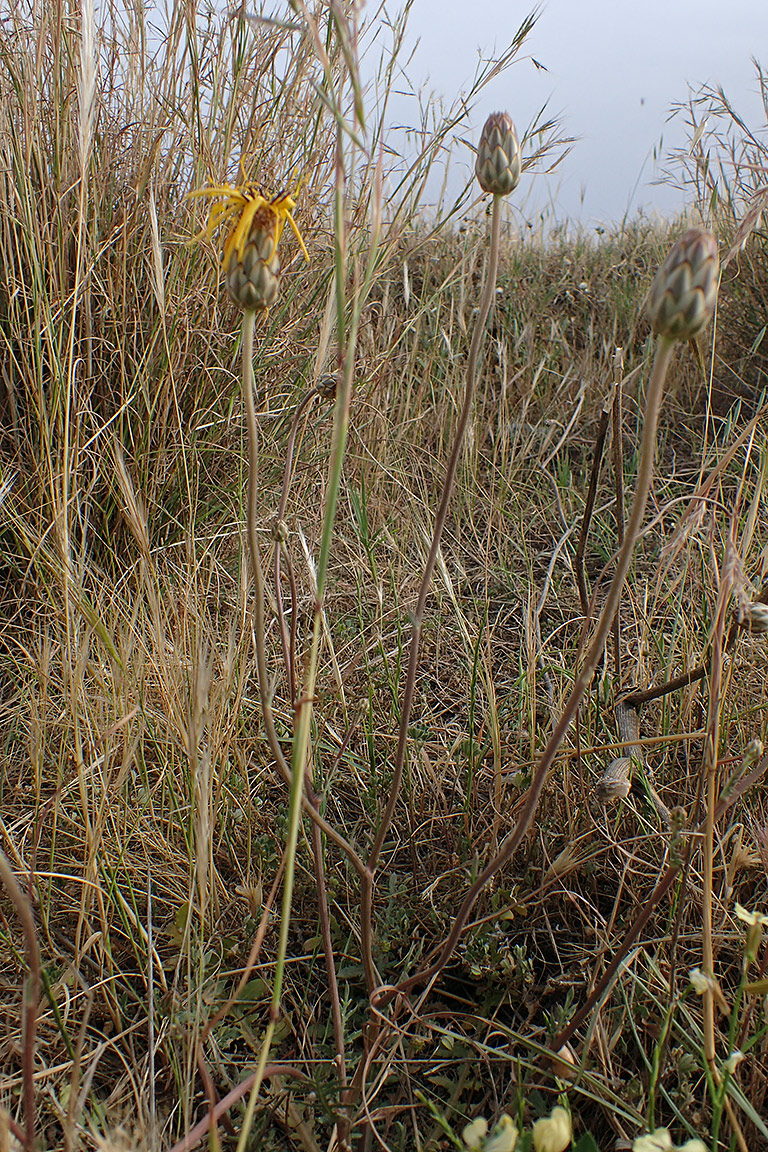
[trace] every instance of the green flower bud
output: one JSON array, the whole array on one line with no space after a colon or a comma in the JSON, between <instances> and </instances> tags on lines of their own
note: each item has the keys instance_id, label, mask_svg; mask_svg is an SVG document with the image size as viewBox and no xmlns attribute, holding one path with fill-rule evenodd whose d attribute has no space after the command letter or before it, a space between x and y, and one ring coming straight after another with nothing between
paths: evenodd
<instances>
[{"instance_id":1,"label":"green flower bud","mask_svg":"<svg viewBox=\"0 0 768 1152\"><path fill-rule=\"evenodd\" d=\"M521 150L513 122L508 114L504 112L491 113L485 124L477 150L475 172L481 187L485 192L501 195L507 195L515 189L520 179L522 164Z\"/></svg>"},{"instance_id":2,"label":"green flower bud","mask_svg":"<svg viewBox=\"0 0 768 1152\"><path fill-rule=\"evenodd\" d=\"M675 244L659 269L648 296L647 310L655 332L671 340L688 340L702 330L713 313L717 296L719 277L719 260L717 242L711 233L700 227L695 227L686 232Z\"/></svg>"}]
</instances>

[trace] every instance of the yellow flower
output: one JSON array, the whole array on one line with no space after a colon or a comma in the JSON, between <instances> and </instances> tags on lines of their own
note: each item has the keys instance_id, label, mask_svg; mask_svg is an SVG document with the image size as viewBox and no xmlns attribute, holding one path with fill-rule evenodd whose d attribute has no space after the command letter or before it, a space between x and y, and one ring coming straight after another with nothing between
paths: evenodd
<instances>
[{"instance_id":1,"label":"yellow flower","mask_svg":"<svg viewBox=\"0 0 768 1152\"><path fill-rule=\"evenodd\" d=\"M462 1138L467 1148L474 1151L482 1148L488 1131L488 1123L486 1119L481 1116L472 1121L465 1126L462 1132Z\"/></svg>"},{"instance_id":2,"label":"yellow flower","mask_svg":"<svg viewBox=\"0 0 768 1152\"><path fill-rule=\"evenodd\" d=\"M533 1143L535 1152L565 1152L571 1142L572 1134L570 1117L566 1109L560 1106L555 1106L549 1117L542 1118L536 1121L533 1126Z\"/></svg>"},{"instance_id":3,"label":"yellow flower","mask_svg":"<svg viewBox=\"0 0 768 1152\"><path fill-rule=\"evenodd\" d=\"M518 1139L518 1131L510 1117L506 1114L502 1114L499 1121L485 1141L482 1152L513 1152Z\"/></svg>"},{"instance_id":4,"label":"yellow flower","mask_svg":"<svg viewBox=\"0 0 768 1152\"><path fill-rule=\"evenodd\" d=\"M211 206L206 227L194 238L193 243L212 236L221 229L227 230L221 257L228 289L235 302L244 308L269 309L278 295L280 267L277 249L286 221L290 226L307 261L309 255L293 216L296 205L295 194L283 192L269 199L256 184L234 186L225 184L198 189L188 194L189 198L208 197L215 201Z\"/></svg>"},{"instance_id":5,"label":"yellow flower","mask_svg":"<svg viewBox=\"0 0 768 1152\"><path fill-rule=\"evenodd\" d=\"M736 916L747 925L747 935L745 953L745 962L749 965L755 960L762 936L763 929L768 926L768 916L757 912L750 911L737 902L735 908Z\"/></svg>"},{"instance_id":6,"label":"yellow flower","mask_svg":"<svg viewBox=\"0 0 768 1152\"><path fill-rule=\"evenodd\" d=\"M274 216L275 248L279 242L286 220L290 225L308 262L309 257L305 244L292 214L296 206L295 194L282 192L270 199L265 197L262 190L255 184L235 186L225 184L198 189L188 193L188 198L207 197L220 201L211 206L207 225L194 239L198 241L212 236L220 227L230 225L230 230L222 252L222 265L226 268L233 251L237 251L238 260L242 259L243 253L256 215L263 207Z\"/></svg>"},{"instance_id":7,"label":"yellow flower","mask_svg":"<svg viewBox=\"0 0 768 1152\"><path fill-rule=\"evenodd\" d=\"M465 1126L462 1133L463 1142L471 1152L513 1152L518 1139L518 1131L510 1117L503 1113L492 1132L488 1136L488 1123L483 1117L479 1117Z\"/></svg>"}]
</instances>

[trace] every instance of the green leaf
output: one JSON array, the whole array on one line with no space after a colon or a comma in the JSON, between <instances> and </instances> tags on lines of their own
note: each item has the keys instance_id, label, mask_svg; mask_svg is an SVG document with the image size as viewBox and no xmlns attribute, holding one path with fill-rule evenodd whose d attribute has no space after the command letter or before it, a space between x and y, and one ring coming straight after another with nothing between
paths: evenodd
<instances>
[{"instance_id":1,"label":"green leaf","mask_svg":"<svg viewBox=\"0 0 768 1152\"><path fill-rule=\"evenodd\" d=\"M572 1152L599 1152L598 1146L593 1136L588 1132L582 1134Z\"/></svg>"}]
</instances>

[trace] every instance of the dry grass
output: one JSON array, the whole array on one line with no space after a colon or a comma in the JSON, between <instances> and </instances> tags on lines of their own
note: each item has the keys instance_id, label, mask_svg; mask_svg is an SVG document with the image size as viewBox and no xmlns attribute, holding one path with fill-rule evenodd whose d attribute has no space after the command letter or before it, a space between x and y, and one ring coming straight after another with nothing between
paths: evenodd
<instances>
[{"instance_id":1,"label":"dry grass","mask_svg":"<svg viewBox=\"0 0 768 1152\"><path fill-rule=\"evenodd\" d=\"M268 555L293 411L308 387L337 367L332 305L334 141L322 85L356 95L352 15L320 4L308 14L323 32L327 71L300 15L265 24L174 9L162 44L129 9L99 30L94 104L76 15L54 6L6 17L0 39L0 331L1 847L33 909L43 964L34 1078L39 1143L45 1148L172 1147L208 1113L206 1078L222 1098L254 1068L274 975L276 918L243 990L206 1037L201 1070L197 1041L236 987L281 869L288 803L262 731L244 543L245 427L238 383L237 315L219 291L214 255L184 244L201 225L183 194L209 178L233 177L240 154L276 190L294 169L306 177L297 213L313 259L306 269L289 241L282 295L263 330L256 358L261 433L259 534ZM640 797L604 811L591 790L615 744L610 705L619 687L656 684L709 659L720 594L732 584L728 607L751 600L766 582L764 347L765 242L757 231L724 280L714 345L678 352L665 402L651 507L621 608L621 678L611 656L560 753L531 834L478 903L456 955L433 989L389 1011L350 1114L360 1148L454 1148L466 1118L507 1112L529 1126L562 1092L546 1048L588 997L671 861L690 843L690 864L632 947L598 1014L570 1040L584 1067L566 1091L576 1127L606 1149L660 1123L725 1148L734 1137L702 1056L703 1014L687 973L701 962L703 880L697 839L670 840ZM631 490L653 345L641 303L670 236L637 224L600 240L521 241L510 226L504 234L500 285L474 417L427 610L406 780L375 891L375 962L384 983L412 974L443 939L468 885L513 824L533 768L573 680L584 625L573 566L599 417L614 380L615 347L624 348L624 484ZM485 222L432 227L419 218L419 189L450 127L464 115L460 105L425 133L425 152L382 208L377 170L383 128L373 111L347 194L350 308L361 308L350 434L330 570L312 744L314 780L327 819L365 856L389 793L410 620L452 437L485 257ZM340 1101L309 824L302 830L284 998L272 1058L281 1065L261 1094L249 1148L327 1148ZM758 783L717 823L714 889L715 972L734 1011L716 1021L719 1060L736 1046L748 1054L730 1083L730 1105L750 1148L765 1146L768 1048L764 996L739 994L745 936L733 907L768 908L768 798ZM330 439L331 404L318 398L300 421L288 515L299 667L306 658ZM697 824L709 699L706 681L645 706L642 732L662 798ZM359 879L341 852L326 844L325 865L350 1080L363 1063L371 1009L361 967ZM748 634L722 666L720 776L723 785L753 738L765 739L765 638ZM0 904L0 1103L22 1130L22 934L8 901ZM616 552L614 481L606 456L586 551L586 572L593 591ZM277 729L288 747L294 719L271 592L267 635ZM359 292L377 210L382 222L370 292ZM218 1127L222 1147L235 1147L240 1105ZM735 212L717 217L727 248L744 213ZM747 976L766 975L764 946ZM397 72L383 60L380 92Z\"/></svg>"}]
</instances>

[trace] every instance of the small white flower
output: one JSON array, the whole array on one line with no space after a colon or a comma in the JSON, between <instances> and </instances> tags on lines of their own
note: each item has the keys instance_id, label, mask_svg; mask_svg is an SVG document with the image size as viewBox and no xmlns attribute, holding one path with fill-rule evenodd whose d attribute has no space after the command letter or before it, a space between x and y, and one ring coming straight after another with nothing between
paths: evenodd
<instances>
[{"instance_id":1,"label":"small white flower","mask_svg":"<svg viewBox=\"0 0 768 1152\"><path fill-rule=\"evenodd\" d=\"M750 911L737 902L735 908L736 916L743 922L752 927L768 927L768 916L756 912Z\"/></svg>"},{"instance_id":2,"label":"small white flower","mask_svg":"<svg viewBox=\"0 0 768 1152\"><path fill-rule=\"evenodd\" d=\"M705 992L712 989L713 982L712 978L705 975L700 968L694 968L689 973L689 978L695 992L700 995L704 995ZM657 1131L664 1131L663 1128Z\"/></svg>"},{"instance_id":3,"label":"small white flower","mask_svg":"<svg viewBox=\"0 0 768 1152\"><path fill-rule=\"evenodd\" d=\"M483 1152L514 1152L518 1137L518 1131L510 1117L506 1114L502 1114L497 1124L483 1146Z\"/></svg>"},{"instance_id":4,"label":"small white flower","mask_svg":"<svg viewBox=\"0 0 768 1152\"><path fill-rule=\"evenodd\" d=\"M727 1060L724 1062L723 1067L730 1075L734 1075L738 1066L745 1058L744 1053L737 1049L732 1051Z\"/></svg>"},{"instance_id":5,"label":"small white flower","mask_svg":"<svg viewBox=\"0 0 768 1152\"><path fill-rule=\"evenodd\" d=\"M565 1152L571 1143L572 1133L570 1117L566 1109L557 1105L552 1111L549 1117L542 1118L536 1121L533 1126L533 1141L535 1152Z\"/></svg>"},{"instance_id":6,"label":"small white flower","mask_svg":"<svg viewBox=\"0 0 768 1152\"><path fill-rule=\"evenodd\" d=\"M480 1116L465 1126L462 1132L462 1139L469 1150L482 1149L484 1139L488 1130L488 1123L484 1117Z\"/></svg>"},{"instance_id":7,"label":"small white flower","mask_svg":"<svg viewBox=\"0 0 768 1152\"><path fill-rule=\"evenodd\" d=\"M637 1138L634 1142L632 1152L669 1152L673 1147L671 1138L669 1132L666 1128L659 1128L653 1132Z\"/></svg>"}]
</instances>

